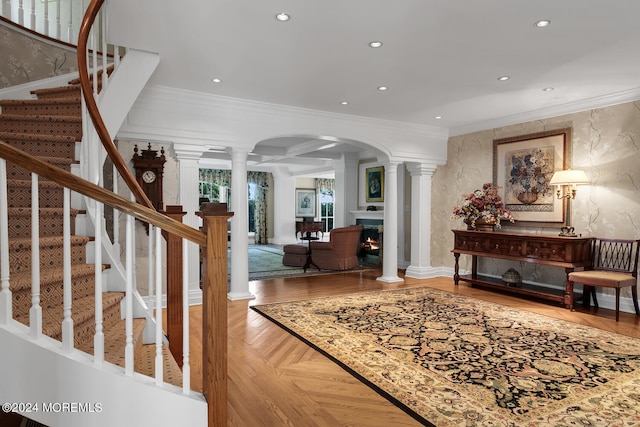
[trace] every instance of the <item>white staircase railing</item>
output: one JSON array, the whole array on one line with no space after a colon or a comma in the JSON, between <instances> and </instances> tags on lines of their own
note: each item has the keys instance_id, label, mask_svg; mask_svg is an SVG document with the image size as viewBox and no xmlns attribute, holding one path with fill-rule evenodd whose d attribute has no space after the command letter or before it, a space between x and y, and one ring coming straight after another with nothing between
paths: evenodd
<instances>
[{"instance_id":1,"label":"white staircase railing","mask_svg":"<svg viewBox=\"0 0 640 427\"><path fill-rule=\"evenodd\" d=\"M79 30L82 19L89 1L85 0L0 0L0 16L33 31L48 37L70 44L76 45Z\"/></svg>"}]
</instances>

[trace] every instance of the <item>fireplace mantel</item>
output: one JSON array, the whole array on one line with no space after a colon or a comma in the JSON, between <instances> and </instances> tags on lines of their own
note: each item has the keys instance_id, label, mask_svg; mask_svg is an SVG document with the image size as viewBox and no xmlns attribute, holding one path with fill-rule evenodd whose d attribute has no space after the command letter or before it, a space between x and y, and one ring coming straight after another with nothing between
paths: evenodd
<instances>
[{"instance_id":1,"label":"fireplace mantel","mask_svg":"<svg viewBox=\"0 0 640 427\"><path fill-rule=\"evenodd\" d=\"M350 212L354 217L356 219L376 219L383 220L384 218L384 211L375 211L360 210L356 211L350 211Z\"/></svg>"}]
</instances>

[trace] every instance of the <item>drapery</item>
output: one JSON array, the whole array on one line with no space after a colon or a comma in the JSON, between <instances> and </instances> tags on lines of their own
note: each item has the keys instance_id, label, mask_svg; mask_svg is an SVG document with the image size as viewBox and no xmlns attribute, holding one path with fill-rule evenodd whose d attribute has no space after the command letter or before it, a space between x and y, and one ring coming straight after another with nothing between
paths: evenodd
<instances>
[{"instance_id":1,"label":"drapery","mask_svg":"<svg viewBox=\"0 0 640 427\"><path fill-rule=\"evenodd\" d=\"M267 214L267 197L271 173L265 172L247 171L247 185L256 184L257 190L253 201L255 209L253 215L255 231L254 238L256 244L264 244L268 243ZM218 186L223 186L230 188L231 184L232 174L232 170L206 169L199 169L199 184L201 197L209 197L210 200L218 200ZM249 193L249 188L247 188L247 198Z\"/></svg>"},{"instance_id":2,"label":"drapery","mask_svg":"<svg viewBox=\"0 0 640 427\"><path fill-rule=\"evenodd\" d=\"M254 214L255 227L254 240L256 244L268 244L267 231L267 194L269 187L268 175L271 173L263 172L247 171L247 181L250 183L254 183L257 185L257 189L254 201L255 205Z\"/></svg>"}]
</instances>

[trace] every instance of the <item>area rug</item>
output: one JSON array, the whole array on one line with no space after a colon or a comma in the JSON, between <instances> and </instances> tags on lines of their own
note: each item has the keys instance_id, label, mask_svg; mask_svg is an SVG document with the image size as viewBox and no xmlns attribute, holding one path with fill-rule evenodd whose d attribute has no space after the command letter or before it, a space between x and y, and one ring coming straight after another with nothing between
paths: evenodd
<instances>
[{"instance_id":1,"label":"area rug","mask_svg":"<svg viewBox=\"0 0 640 427\"><path fill-rule=\"evenodd\" d=\"M252 308L325 354L425 425L441 427L452 426L531 426L640 426L640 340L447 292L424 287L404 290L378 292L254 306Z\"/></svg>"},{"instance_id":2,"label":"area rug","mask_svg":"<svg viewBox=\"0 0 640 427\"><path fill-rule=\"evenodd\" d=\"M308 268L306 273L303 268L297 267L286 266L282 264L283 251L280 246L262 245L249 245L248 249L249 269L249 281L282 278L288 278L302 276L309 276L333 274L337 273L336 271L326 270L319 270L314 267ZM364 271L373 269L376 267L365 265L349 271ZM229 275L231 270L230 264L232 255L229 249L228 258L228 269Z\"/></svg>"}]
</instances>

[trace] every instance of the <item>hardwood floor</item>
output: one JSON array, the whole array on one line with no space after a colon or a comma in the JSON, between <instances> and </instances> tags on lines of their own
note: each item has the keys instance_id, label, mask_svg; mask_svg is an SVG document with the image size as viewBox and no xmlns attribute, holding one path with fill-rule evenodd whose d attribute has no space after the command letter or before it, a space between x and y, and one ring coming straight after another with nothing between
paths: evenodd
<instances>
[{"instance_id":1,"label":"hardwood floor","mask_svg":"<svg viewBox=\"0 0 640 427\"><path fill-rule=\"evenodd\" d=\"M640 338L640 316L628 313L621 313L619 322L615 323L615 313L610 310L583 309L579 306L574 313L553 304L528 300L523 298L475 288L462 284L456 288L451 278L419 279L406 278L405 282L389 284L377 281L380 272L368 271L331 275L257 281L250 283L250 289L256 298L252 300L229 301L229 364L228 368L229 390L229 426L247 427L308 426L420 426L417 421L393 405L324 356L249 308L255 304L391 289L427 286L462 294L618 333ZM201 391L201 306L195 306L190 309L192 331L191 346L192 387Z\"/></svg>"}]
</instances>

